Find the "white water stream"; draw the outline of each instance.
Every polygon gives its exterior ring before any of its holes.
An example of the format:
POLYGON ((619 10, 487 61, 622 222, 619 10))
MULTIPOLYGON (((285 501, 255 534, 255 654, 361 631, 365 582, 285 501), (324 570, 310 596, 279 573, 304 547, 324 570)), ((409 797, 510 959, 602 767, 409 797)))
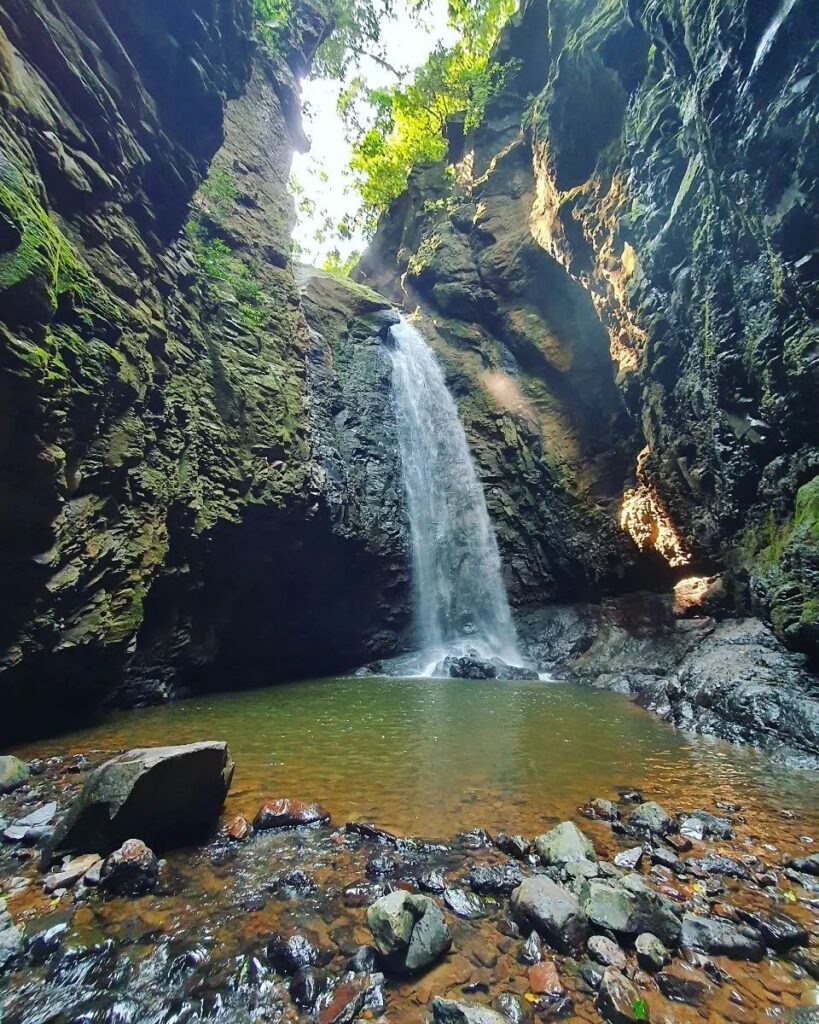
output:
POLYGON ((427 343, 413 325, 404 318, 392 328, 393 387, 399 445, 411 532, 417 639, 421 655, 420 674, 432 674, 443 657, 474 652, 480 659, 498 659, 512 665, 521 665, 513 622, 502 576, 498 546, 455 402, 447 389, 442 369, 427 343))

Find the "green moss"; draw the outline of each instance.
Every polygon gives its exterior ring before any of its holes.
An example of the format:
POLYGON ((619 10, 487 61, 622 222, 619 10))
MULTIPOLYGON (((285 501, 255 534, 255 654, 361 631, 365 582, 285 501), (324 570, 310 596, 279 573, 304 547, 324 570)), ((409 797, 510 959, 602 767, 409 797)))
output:
POLYGON ((0 217, 5 223, 7 232, 17 237, 17 243, 7 251, 0 252, 0 294, 20 285, 26 287, 43 307, 46 313, 56 308, 56 288, 60 258, 61 236, 17 167, 0 154, 0 217))
POLYGON ((797 493, 795 509, 794 526, 809 537, 819 541, 819 474, 801 487, 797 493))
POLYGON ((194 214, 185 225, 185 232, 190 243, 192 253, 206 280, 212 286, 224 285, 232 292, 238 303, 240 316, 246 326, 252 330, 257 330, 264 326, 269 316, 269 303, 258 282, 255 265, 244 260, 220 237, 210 237, 199 219, 194 214))

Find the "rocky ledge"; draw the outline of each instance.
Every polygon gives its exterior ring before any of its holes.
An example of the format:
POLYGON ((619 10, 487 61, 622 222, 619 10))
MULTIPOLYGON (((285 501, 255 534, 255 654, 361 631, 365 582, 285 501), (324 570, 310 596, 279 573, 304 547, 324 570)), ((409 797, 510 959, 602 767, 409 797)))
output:
POLYGON ((643 592, 605 600, 598 604, 557 605, 521 612, 518 621, 524 650, 535 663, 559 677, 635 695, 638 703, 683 729, 761 747, 776 758, 797 767, 819 769, 819 682, 807 666, 805 656, 788 650, 761 620, 748 617, 724 617, 724 609, 709 609, 707 602, 687 606, 683 596, 688 590, 681 586, 673 596, 643 592))
POLYGON ((558 822, 533 839, 475 829, 449 839, 429 841, 399 837, 365 821, 333 826, 327 809, 290 797, 270 797, 250 824, 243 815, 215 821, 208 844, 156 857, 139 833, 155 824, 144 799, 162 801, 174 764, 190 784, 193 766, 224 792, 229 755, 222 744, 131 752, 96 767, 83 756, 31 763, 29 778, 0 799, 5 821, 0 859, 6 903, 0 908, 0 1004, 6 1020, 75 1019, 93 1006, 100 1019, 215 1020, 257 1019, 324 1024, 369 1020, 448 1024, 507 1024, 566 1019, 622 1024, 690 1019, 689 1012, 715 1022, 812 1021, 811 994, 819 977, 819 854, 793 811, 779 811, 776 836, 760 835, 753 811, 738 804, 670 811, 627 788, 579 807, 577 821, 558 822), (140 765, 110 805, 121 816, 138 796, 128 823, 136 834, 104 856, 79 847, 43 876, 37 868, 37 847, 50 844, 51 822, 73 804, 72 816, 89 811, 89 795, 126 764, 140 765))

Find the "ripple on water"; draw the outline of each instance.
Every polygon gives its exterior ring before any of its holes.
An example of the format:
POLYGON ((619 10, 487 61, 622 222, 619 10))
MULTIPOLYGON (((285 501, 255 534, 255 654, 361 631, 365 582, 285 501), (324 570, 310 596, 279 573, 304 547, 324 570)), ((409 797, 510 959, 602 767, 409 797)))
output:
POLYGON ((814 774, 786 770, 757 752, 706 738, 685 736, 620 695, 561 683, 417 679, 339 678, 196 698, 142 711, 114 714, 90 728, 24 748, 23 755, 187 742, 207 738, 226 739, 237 765, 227 811, 253 814, 262 797, 277 793, 322 801, 337 821, 363 816, 399 833, 444 837, 476 825, 532 835, 548 820, 568 817, 591 795, 612 795, 618 787, 643 788, 672 809, 712 805, 714 800, 742 804, 764 830, 772 828, 783 805, 819 818, 819 791, 814 774))

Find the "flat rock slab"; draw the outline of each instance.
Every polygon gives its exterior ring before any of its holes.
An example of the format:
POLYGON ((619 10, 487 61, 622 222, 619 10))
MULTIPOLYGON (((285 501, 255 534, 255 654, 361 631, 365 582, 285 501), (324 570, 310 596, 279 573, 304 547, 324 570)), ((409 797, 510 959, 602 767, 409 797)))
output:
POLYGON ((232 779, 234 767, 225 742, 211 741, 186 745, 135 749, 115 757, 92 771, 64 820, 58 825, 49 848, 49 858, 57 853, 94 851, 102 855, 110 853, 130 838, 137 838, 160 850, 197 841, 215 827, 232 779))

